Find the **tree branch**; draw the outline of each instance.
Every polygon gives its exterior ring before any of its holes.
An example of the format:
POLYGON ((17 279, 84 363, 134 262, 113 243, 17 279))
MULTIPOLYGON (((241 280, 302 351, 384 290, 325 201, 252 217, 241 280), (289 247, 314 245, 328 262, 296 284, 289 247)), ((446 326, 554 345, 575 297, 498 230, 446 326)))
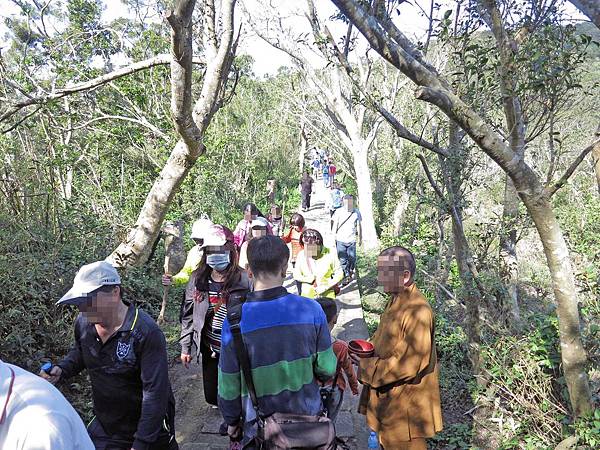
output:
POLYGON ((380 113, 383 117, 394 129, 399 137, 409 141, 428 150, 432 151, 445 157, 449 156, 447 151, 427 141, 413 133, 401 124, 396 117, 369 93, 363 87, 356 78, 354 70, 348 61, 344 53, 339 50, 329 29, 325 27, 324 32, 330 45, 332 46, 334 55, 338 61, 340 66, 344 68, 348 76, 358 90, 373 109, 380 113))
POLYGON ((193 54, 192 41, 192 16, 195 5, 195 0, 181 0, 175 4, 174 10, 170 10, 165 13, 165 18, 171 27, 171 47, 173 52, 171 62, 171 111, 176 131, 193 155, 199 152, 202 135, 201 131, 193 119, 192 112, 192 58, 193 54))
MULTIPOLYGON (((595 149, 598 151, 600 150, 600 137, 591 144, 583 150, 581 152, 575 159, 560 178, 559 180, 549 186, 546 187, 544 191, 545 195, 550 198, 561 188, 566 184, 569 179, 574 173, 585 157, 595 149)), ((600 136, 600 126, 596 135, 596 136, 600 136)))
POLYGON ((223 0, 221 11, 221 19, 223 26, 217 53, 215 57, 211 61, 207 61, 206 77, 203 83, 201 92, 193 111, 194 120, 203 133, 207 128, 218 107, 220 94, 222 96, 222 88, 229 74, 237 46, 237 38, 234 44, 234 11, 236 0, 223 0))
MULTIPOLYGON (((22 92, 28 99, 8 105, 7 109, 0 117, 0 123, 5 121, 22 109, 32 105, 43 104, 68 95, 90 90, 128 75, 150 68, 161 65, 166 65, 170 63, 172 58, 168 55, 162 54, 130 65, 100 76, 90 80, 55 90, 47 94, 36 96, 22 92)), ((205 64, 200 58, 194 58, 193 64, 205 64)))
POLYGON ((600 3, 596 0, 569 0, 572 4, 591 20, 595 24, 598 29, 600 29, 600 3))

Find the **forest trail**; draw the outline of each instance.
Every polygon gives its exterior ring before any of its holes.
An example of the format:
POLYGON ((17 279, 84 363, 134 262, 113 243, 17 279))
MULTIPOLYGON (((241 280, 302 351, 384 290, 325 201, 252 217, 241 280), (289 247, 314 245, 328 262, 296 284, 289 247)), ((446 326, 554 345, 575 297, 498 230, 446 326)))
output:
MULTIPOLYGON (((188 370, 178 363, 170 369, 170 376, 176 400, 176 435, 182 450, 228 450, 228 439, 217 434, 222 419, 219 411, 206 403, 203 396, 202 373, 199 365, 193 364, 188 370)), ((333 331, 334 336, 347 341, 356 338, 366 338, 368 334, 367 327, 363 318, 361 303, 357 284, 355 280, 342 290, 337 300, 339 312, 338 322, 333 331)), ((336 427, 337 436, 344 440, 351 449, 367 448, 368 434, 364 416, 357 414, 358 396, 353 396, 349 390, 345 394, 343 405, 338 417, 336 427)), ((324 208, 327 192, 321 179, 315 183, 310 210, 304 213, 307 227, 319 229, 328 247, 335 248, 335 243, 329 229, 329 212, 324 208)), ((290 273, 284 286, 291 292, 296 291, 290 273)), ((291 212, 287 211, 286 216, 290 216, 291 212)))

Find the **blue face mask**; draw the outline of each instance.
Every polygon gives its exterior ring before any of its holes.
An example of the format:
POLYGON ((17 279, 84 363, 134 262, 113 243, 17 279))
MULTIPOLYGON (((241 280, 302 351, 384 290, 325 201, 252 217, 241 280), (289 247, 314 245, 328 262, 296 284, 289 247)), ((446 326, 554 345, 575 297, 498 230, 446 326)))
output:
POLYGON ((230 256, 229 252, 225 253, 208 254, 206 260, 207 265, 213 269, 221 272, 227 269, 230 263, 230 256))

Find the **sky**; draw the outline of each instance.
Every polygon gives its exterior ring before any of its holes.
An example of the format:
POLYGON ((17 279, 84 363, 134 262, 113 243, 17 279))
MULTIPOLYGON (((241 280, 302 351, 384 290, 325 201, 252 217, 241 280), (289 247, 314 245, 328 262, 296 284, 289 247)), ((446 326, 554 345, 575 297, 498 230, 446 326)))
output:
MULTIPOLYGON (((284 17, 284 21, 290 30, 290 35, 296 36, 309 31, 308 23, 299 10, 304 7, 305 2, 301 0, 239 0, 236 15, 238 21, 247 15, 242 12, 242 7, 247 11, 248 15, 258 22, 265 11, 264 2, 270 3, 278 16, 284 17)), ((263 76, 276 73, 281 66, 291 66, 291 60, 286 54, 276 49, 254 34, 249 24, 243 23, 243 36, 238 53, 251 55, 254 60, 253 70, 256 75, 263 76)), ((403 3, 399 9, 400 14, 395 19, 401 30, 411 38, 418 39, 424 35, 428 24, 427 20, 419 11, 418 4, 427 10, 431 0, 412 0, 403 3)), ((106 6, 102 17, 103 21, 107 23, 119 17, 132 17, 130 13, 120 0, 102 0, 106 6)), ((9 0, 0 0, 0 48, 7 44, 2 40, 6 30, 3 19, 17 13, 17 7, 9 0)), ((314 0, 320 18, 325 19, 335 13, 336 9, 331 0, 314 0)), ((153 8, 155 4, 152 0, 143 0, 139 3, 148 4, 148 16, 146 20, 158 21, 162 20, 160 16, 153 8)), ((564 7, 568 15, 575 20, 582 20, 583 16, 568 2, 564 7)), ((346 28, 339 22, 327 22, 335 35, 342 35, 346 28)), ((450 0, 438 0, 442 13, 450 0)), ((114 65, 120 65, 118 59, 114 65)), ((54 25, 60 28, 60 23, 54 25)))

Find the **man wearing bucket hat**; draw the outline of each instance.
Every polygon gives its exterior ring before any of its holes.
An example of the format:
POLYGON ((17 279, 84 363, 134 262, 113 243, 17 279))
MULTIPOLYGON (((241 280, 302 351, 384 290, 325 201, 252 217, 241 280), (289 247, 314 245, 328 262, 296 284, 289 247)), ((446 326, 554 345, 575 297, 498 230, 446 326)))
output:
POLYGON ((143 311, 122 301, 121 294, 121 280, 115 268, 105 260, 83 266, 76 275, 71 289, 58 301, 57 305, 76 305, 80 312, 75 324, 75 343, 68 355, 48 372, 42 371, 40 375, 54 384, 60 380, 70 378, 87 368, 91 383, 95 417, 88 426, 88 431, 97 450, 174 450, 178 448, 174 433, 174 399, 169 380, 165 337, 152 318, 143 311))

